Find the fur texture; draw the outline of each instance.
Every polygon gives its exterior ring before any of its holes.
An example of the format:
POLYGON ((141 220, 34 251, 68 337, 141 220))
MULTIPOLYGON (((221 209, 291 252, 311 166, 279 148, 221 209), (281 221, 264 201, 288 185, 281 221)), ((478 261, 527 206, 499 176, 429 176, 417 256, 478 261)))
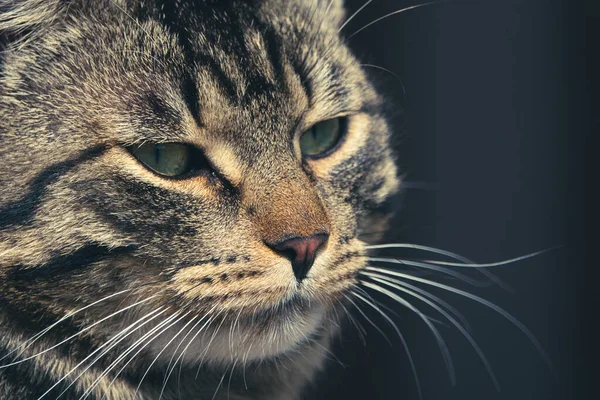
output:
POLYGON ((173 398, 296 399, 322 366, 337 328, 337 318, 346 292, 356 284, 356 273, 365 266, 364 243, 356 239, 361 230, 380 230, 387 217, 386 204, 400 185, 388 143, 389 134, 380 99, 338 32, 345 15, 339 0, 202 0, 1 0, 0 9, 2 51, 0 89, 0 351, 3 364, 12 364, 0 371, 0 399, 36 399, 49 390, 45 398, 77 399, 88 392, 91 398, 115 400, 173 398), (167 179, 149 171, 126 148, 144 142, 181 142, 201 148, 212 167, 211 172, 186 179, 167 179), (309 235, 322 230, 330 234, 307 277, 298 283, 288 260, 264 244, 285 237, 309 235), (339 148, 327 157, 304 161, 299 153, 298 136, 319 121, 346 116, 348 129, 339 148), (163 385, 164 378, 178 361, 181 365, 163 385), (94 303, 67 319, 61 317, 94 303), (41 337, 33 335, 52 325, 41 337))

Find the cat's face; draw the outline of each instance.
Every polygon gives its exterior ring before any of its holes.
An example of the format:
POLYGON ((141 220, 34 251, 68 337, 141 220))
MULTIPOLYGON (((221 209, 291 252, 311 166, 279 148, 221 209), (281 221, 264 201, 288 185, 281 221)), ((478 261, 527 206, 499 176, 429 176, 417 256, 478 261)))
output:
MULTIPOLYGON (((76 1, 58 15, 34 43, 7 53, 2 88, 3 179, 2 206, 20 208, 2 220, 3 264, 20 266, 3 269, 3 275, 56 312, 127 289, 127 299, 114 298, 121 307, 140 301, 120 322, 123 326, 151 312, 163 312, 156 320, 176 314, 183 319, 172 327, 174 333, 194 316, 202 329, 189 355, 195 359, 203 348, 208 359, 261 358, 286 352, 299 343, 329 332, 333 309, 356 282, 355 273, 365 265, 363 244, 356 236, 362 231, 380 231, 380 208, 397 189, 398 181, 388 141, 388 127, 380 111, 380 100, 338 33, 344 15, 338 1, 271 0, 250 2, 201 1, 94 2, 94 6, 76 1), (334 120, 340 134, 313 156, 302 143, 302 134, 321 122, 334 120), (193 161, 177 163, 191 148, 193 161)), ((116 328, 97 327, 93 332, 102 335, 116 328)))

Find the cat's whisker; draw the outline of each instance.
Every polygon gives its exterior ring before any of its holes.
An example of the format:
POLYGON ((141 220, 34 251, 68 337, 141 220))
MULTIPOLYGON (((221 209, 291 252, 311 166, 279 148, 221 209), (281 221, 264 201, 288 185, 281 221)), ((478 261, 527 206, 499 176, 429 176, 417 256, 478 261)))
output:
POLYGON ((200 355, 197 360, 198 360, 198 367, 195 379, 199 376, 199 373, 202 367, 204 362, 204 358, 205 358, 209 350, 211 345, 215 338, 218 334, 226 319, 228 313, 226 313, 223 317, 221 322, 217 327, 211 336, 211 337, 203 352, 200 355))
POLYGON ((132 323, 111 338, 105 343, 99 347, 87 356, 79 363, 69 371, 40 397, 37 399, 39 400, 49 393, 53 388, 57 386, 70 375, 84 364, 88 360, 97 353, 102 350, 102 352, 84 368, 84 370, 73 379, 72 379, 70 384, 57 396, 57 399, 61 397, 72 386, 101 358, 126 338, 133 333, 165 312, 167 311, 161 307, 148 313, 132 323), (104 350, 101 349, 107 346, 110 346, 104 350))
POLYGON ((439 347, 449 375, 450 380, 453 386, 456 384, 456 380, 453 362, 450 352, 446 344, 439 331, 423 313, 409 302, 400 296, 386 289, 372 283, 363 281, 361 286, 367 287, 386 295, 416 313, 429 328, 433 334, 439 347))
MULTIPOLYGON (((369 245, 364 248, 368 250, 398 248, 405 248, 423 251, 441 255, 469 264, 475 264, 473 261, 458 254, 449 251, 436 248, 429 246, 420 245, 408 243, 386 243, 388 244, 369 245)), ((490 272, 484 269, 479 269, 477 270, 501 288, 513 294, 514 290, 497 277, 490 272)))
MULTIPOLYGON (((175 349, 174 349, 166 369, 168 372, 178 351, 185 341, 185 340, 194 330, 194 329, 212 313, 216 307, 216 305, 215 305, 193 325, 190 329, 184 336, 179 343, 175 349)), ((167 379, 167 375, 165 372, 165 377, 162 382, 166 384, 167 379)))
POLYGON ((365 29, 380 21, 392 16, 398 14, 414 9, 445 2, 449 0, 439 0, 437 1, 433 1, 419 4, 403 8, 389 13, 370 22, 351 34, 346 38, 350 39, 351 38, 365 29))
MULTIPOLYGON (((180 357, 182 357, 183 353, 173 362, 178 350, 185 341, 186 338, 193 332, 196 327, 200 324, 215 310, 216 306, 215 305, 193 325, 190 329, 184 336, 181 340, 177 347, 175 348, 167 366, 166 371, 170 371, 164 375, 163 386, 159 398, 160 399, 168 381, 180 357), (174 366, 171 368, 172 362, 174 366)), ((204 325, 200 328, 198 332, 190 341, 188 345, 192 343, 195 338, 210 321, 211 321, 212 317, 210 317, 204 325)))
POLYGON ((233 324, 230 325, 229 338, 229 346, 231 350, 233 347, 233 337, 235 328, 244 309, 244 306, 241 306, 239 311, 235 319, 233 324))
MULTIPOLYGON (((445 301, 438 297, 420 288, 411 285, 412 290, 414 290, 431 299, 444 307, 449 311, 460 321, 467 331, 471 331, 472 329, 465 316, 461 313, 454 307, 445 301)), ((359 286, 355 288, 359 290, 365 295, 369 295, 366 291, 359 286)), ((444 321, 439 321, 433 318, 429 317, 432 321, 445 325, 444 321)), ((387 308, 384 303, 379 305, 387 308)), ((393 313, 393 310, 389 309, 387 310, 393 313)), ((371 298, 371 300, 375 302, 375 300, 371 298)))
MULTIPOLYGON (((198 377, 203 364, 205 355, 206 355, 209 350, 211 344, 225 321, 226 317, 226 314, 222 319, 221 323, 218 325, 216 329, 208 343, 205 347, 204 351, 201 353, 197 359, 198 365, 198 367, 195 378, 196 380, 198 377)), ((183 363, 182 359, 180 366, 181 367, 183 363)), ((209 323, 208 327, 210 327, 211 320, 209 323)), ((177 383, 180 383, 180 374, 179 377, 179 382, 177 383)), ((179 374, 181 373, 181 369, 180 369, 179 374)))
MULTIPOLYGON (((184 358, 182 357, 180 363, 177 380, 177 388, 180 399, 182 397, 181 392, 181 378, 182 370, 184 362, 184 358)), ((207 330, 209 326, 210 328, 211 320, 207 321, 208 325, 207 324, 206 328, 207 330)), ((182 356, 185 356, 184 355, 187 349, 187 348, 182 352, 182 356)), ((176 367, 177 360, 174 366, 173 367, 173 371, 176 367)), ((189 343, 193 342, 193 340, 189 343)), ((201 330, 203 329, 202 327, 201 330)))
POLYGON ((237 358, 234 362, 231 370, 228 384, 227 395, 228 400, 230 399, 230 391, 232 378, 235 367, 237 363, 238 359, 237 358))
POLYGON ((340 327, 340 316, 335 306, 332 306, 330 311, 333 315, 330 321, 335 327, 339 329, 340 327))
POLYGON ((0 370, 1 369, 20 364, 29 360, 33 359, 54 349, 89 330, 105 321, 130 309, 136 306, 147 302, 157 296, 154 295, 126 307, 105 317, 94 323, 84 328, 77 333, 50 347, 31 356, 21 359, 21 360, 0 366, 0 370))
MULTIPOLYGON (((19 346, 2 357, 0 360, 1 361, 15 352, 22 348, 21 352, 15 357, 18 357, 29 347, 36 341, 49 331, 64 321, 75 315, 100 303, 114 297, 130 291, 132 289, 127 289, 110 295, 105 297, 90 304, 74 311, 68 313, 63 317, 51 325, 39 332, 19 346)), ((1 365, 0 368, 4 368, 1 365)))
POLYGON ((353 291, 352 294, 364 302, 375 310, 382 315, 383 318, 390 323, 395 330, 402 344, 407 355, 408 360, 414 377, 417 388, 419 399, 422 399, 422 392, 420 382, 415 364, 407 343, 399 328, 397 326, 392 319, 379 308, 375 304, 359 294, 353 291))
POLYGON ((128 347, 128 349, 126 350, 109 365, 81 396, 78 400, 84 400, 91 395, 93 391, 98 385, 102 379, 109 374, 111 370, 129 354, 133 351, 149 337, 159 330, 164 326, 169 323, 180 315, 180 313, 176 312, 158 324, 128 347))
MULTIPOLYGON (((121 368, 115 375, 109 384, 107 390, 109 389, 123 371, 137 356, 141 352, 156 339, 169 329, 187 317, 193 311, 189 311, 182 315, 173 322, 171 322, 164 328, 156 334, 140 347, 138 351, 132 356, 129 359, 121 368)), ((101 400, 103 400, 106 396, 107 392, 105 394, 101 400)), ((135 393, 139 388, 138 386, 135 393)))
POLYGON ((348 320, 356 329, 359 335, 359 337, 365 348, 365 350, 367 346, 366 341, 366 331, 362 325, 360 325, 358 321, 356 321, 352 315, 342 302, 338 302, 343 309, 348 320))
POLYGON ((369 257, 368 260, 370 261, 404 265, 416 267, 431 270, 445 274, 453 277, 463 281, 473 286, 480 287, 485 287, 490 285, 486 282, 482 282, 469 277, 465 275, 447 268, 430 264, 428 263, 402 259, 385 258, 373 257, 369 257))
POLYGON ((347 18, 344 22, 338 29, 338 34, 364 9, 373 1, 371 0, 369 0, 364 4, 348 18, 347 18))
MULTIPOLYGON (((178 357, 170 368, 171 362, 169 362, 169 365, 166 370, 168 371, 164 379, 163 384, 158 400, 161 399, 165 389, 170 377, 175 369, 178 363, 183 358, 186 351, 196 338, 204 329, 219 314, 209 317, 206 321, 198 330, 189 341, 185 348, 183 349, 178 357)), ((173 355, 175 355, 180 346, 184 341, 188 334, 194 330, 197 325, 198 325, 207 317, 213 312, 216 307, 216 304, 212 309, 203 316, 190 330, 185 336, 175 350, 174 349, 173 355)))
POLYGON ((375 299, 365 290, 362 287, 358 286, 354 286, 353 289, 359 291, 361 294, 369 299, 375 304, 379 307, 384 309, 389 313, 393 314, 397 319, 403 320, 402 316, 401 316, 394 310, 390 307, 389 307, 385 304, 375 299))
MULTIPOLYGON (((226 318, 226 316, 224 316, 221 322, 211 337, 208 344, 205 347, 205 349, 198 359, 198 360, 202 360, 199 363, 195 379, 197 379, 199 375, 204 360, 204 356, 208 350, 213 340, 218 333, 224 322, 226 318)), ((217 315, 217 316, 221 316, 222 312, 217 315)), ((181 373, 181 368, 179 372, 181 373)), ((217 390, 218 392, 218 387, 217 390)), ((216 390, 215 393, 216 395, 216 390)), ((160 400, 160 396, 159 399, 160 400)))
POLYGON ((211 399, 212 400, 214 400, 215 399, 218 392, 228 371, 229 371, 229 367, 228 367, 223 374, 223 375, 219 382, 211 399))
MULTIPOLYGON (((344 296, 357 310, 363 317, 368 322, 381 334, 391 347, 392 343, 391 342, 385 333, 380 329, 378 325, 373 322, 363 311, 349 296, 345 295, 344 296)), ((394 328, 397 332, 398 331, 398 327, 394 324, 394 328)), ((373 305, 374 307, 378 307, 377 306, 374 302, 373 305)), ((383 311, 379 309, 378 312, 383 313, 383 311)))
MULTIPOLYGON (((323 350, 323 354, 328 360, 333 361, 339 364, 340 366, 345 367, 346 365, 329 349, 324 346, 316 340, 314 339, 309 339, 304 335, 308 340, 307 341, 311 343, 312 343, 318 347, 323 350)), ((297 349, 299 350, 297 351, 303 354, 301 350, 297 349)))
POLYGON ((363 296, 367 298, 379 307, 384 309, 388 312, 395 316, 397 318, 401 320, 403 319, 396 311, 372 297, 368 292, 358 285, 355 285, 352 287, 352 291, 359 291, 363 296))
POLYGON ((199 317, 197 315, 192 318, 168 341, 160 352, 156 356, 150 364, 144 373, 137 387, 134 395, 137 395, 142 384, 145 378, 153 366, 160 356, 183 331, 192 323, 199 317))
POLYGON ((488 263, 459 263, 442 261, 434 260, 424 260, 424 262, 447 266, 459 267, 474 268, 487 268, 507 265, 534 257, 556 249, 562 246, 556 246, 551 248, 538 251, 521 256, 501 261, 488 263))
POLYGON ((417 298, 437 311, 455 326, 460 332, 469 342, 476 352, 486 368, 497 390, 500 391, 500 387, 496 377, 488 361, 483 352, 473 338, 460 323, 443 309, 433 302, 413 291, 415 287, 395 279, 379 274, 364 272, 362 274, 370 278, 375 281, 393 288, 417 298))
POLYGON ((383 243, 385 244, 367 245, 365 247, 366 250, 391 249, 403 248, 429 252, 441 255, 458 260, 462 262, 468 263, 472 263, 474 262, 460 255, 446 250, 440 249, 434 247, 410 243, 383 243))
POLYGON ((551 360, 539 342, 535 337, 530 330, 526 328, 523 324, 509 313, 495 304, 480 297, 459 289, 433 281, 394 271, 378 267, 369 267, 365 267, 365 270, 370 271, 377 272, 402 278, 439 288, 470 299, 495 311, 514 325, 524 334, 535 347, 549 367, 549 368, 553 370, 551 360))
MULTIPOLYGON (((360 64, 361 67, 364 67, 377 69, 388 73, 395 77, 397 79, 401 86, 403 94, 403 100, 406 101, 406 89, 402 80, 397 74, 386 68, 377 65, 371 64, 360 64)), ((408 187, 405 187, 404 183, 401 185, 404 190, 408 187)), ((402 108, 400 111, 403 112, 402 108)))
POLYGON ((246 376, 246 367, 248 358, 253 345, 253 343, 250 343, 246 352, 243 357, 242 376, 245 390, 248 390, 248 386, 246 376))

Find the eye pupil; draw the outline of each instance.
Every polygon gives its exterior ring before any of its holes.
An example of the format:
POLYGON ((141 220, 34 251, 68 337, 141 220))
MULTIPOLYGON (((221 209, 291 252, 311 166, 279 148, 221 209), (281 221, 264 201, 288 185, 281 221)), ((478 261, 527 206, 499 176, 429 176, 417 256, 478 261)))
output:
POLYGON ((160 154, 162 149, 162 145, 155 145, 155 162, 158 164, 160 160, 160 154))

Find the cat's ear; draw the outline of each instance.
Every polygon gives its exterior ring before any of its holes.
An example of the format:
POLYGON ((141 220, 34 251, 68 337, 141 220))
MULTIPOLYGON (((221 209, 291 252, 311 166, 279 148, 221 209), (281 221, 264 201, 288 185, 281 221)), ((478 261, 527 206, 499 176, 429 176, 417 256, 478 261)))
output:
POLYGON ((0 46, 3 47, 9 44, 14 44, 18 45, 23 44, 41 34, 59 18, 68 7, 70 1, 60 0, 0 0, 0 46))

